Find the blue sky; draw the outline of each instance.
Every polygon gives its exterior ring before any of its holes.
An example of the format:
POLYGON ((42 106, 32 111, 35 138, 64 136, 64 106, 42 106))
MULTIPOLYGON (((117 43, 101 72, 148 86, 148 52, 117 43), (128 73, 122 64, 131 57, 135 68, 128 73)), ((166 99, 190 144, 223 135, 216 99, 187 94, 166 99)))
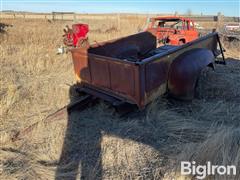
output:
POLYGON ((180 13, 186 13, 190 9, 193 13, 197 14, 204 13, 202 14, 214 15, 220 12, 227 16, 239 16, 239 8, 240 0, 68 0, 6 0, 1 0, 1 9, 5 10, 28 11, 37 12, 67 11, 85 13, 111 13, 115 12, 138 13, 174 13, 176 10, 180 13))

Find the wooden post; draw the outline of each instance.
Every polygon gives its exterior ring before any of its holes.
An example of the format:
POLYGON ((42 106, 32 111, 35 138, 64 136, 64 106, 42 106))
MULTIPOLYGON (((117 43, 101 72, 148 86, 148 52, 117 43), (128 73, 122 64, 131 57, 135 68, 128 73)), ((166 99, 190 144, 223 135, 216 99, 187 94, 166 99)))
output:
POLYGON ((54 22, 55 18, 55 14, 56 13, 52 12, 52 19, 54 22))
POLYGON ((121 29, 120 25, 121 27, 120 18, 120 13, 117 14, 117 18, 118 26, 117 28, 120 32, 120 27, 121 29))
POLYGON ((74 13, 73 16, 73 21, 76 22, 76 13, 74 13))

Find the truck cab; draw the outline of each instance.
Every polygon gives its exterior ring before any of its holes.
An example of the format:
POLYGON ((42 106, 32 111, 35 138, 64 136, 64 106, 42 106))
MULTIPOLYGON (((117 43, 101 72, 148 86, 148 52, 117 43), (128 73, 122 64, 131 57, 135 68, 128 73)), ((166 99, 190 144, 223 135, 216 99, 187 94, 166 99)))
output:
POLYGON ((198 31, 194 28, 194 23, 191 19, 182 17, 168 16, 166 17, 157 17, 151 18, 148 26, 147 31, 151 32, 152 34, 156 36, 158 45, 164 44, 175 45, 181 45, 187 43, 196 39, 200 36, 199 35, 198 31))

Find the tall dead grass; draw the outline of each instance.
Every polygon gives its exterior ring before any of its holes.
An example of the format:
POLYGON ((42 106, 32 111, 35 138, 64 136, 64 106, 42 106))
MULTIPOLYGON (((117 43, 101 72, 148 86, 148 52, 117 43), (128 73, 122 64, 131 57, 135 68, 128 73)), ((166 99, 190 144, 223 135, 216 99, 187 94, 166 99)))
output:
MULTIPOLYGON (((36 20, 2 20, 2 21, 13 25, 2 38, 0 45, 1 50, 0 93, 1 106, 0 133, 1 137, 0 146, 0 179, 53 179, 58 176, 60 179, 75 178, 81 179, 81 166, 86 165, 87 179, 98 179, 100 169, 102 179, 185 179, 179 175, 179 161, 184 160, 194 160, 201 165, 211 160, 214 164, 235 164, 239 169, 240 163, 240 138, 239 133, 240 123, 240 98, 240 64, 235 60, 229 61, 227 66, 217 65, 215 71, 205 70, 198 86, 198 97, 191 102, 182 102, 161 98, 149 105, 145 112, 122 118, 117 115, 112 108, 103 103, 79 113, 75 112, 69 117, 64 117, 60 120, 49 124, 41 123, 27 136, 15 143, 6 143, 14 132, 42 119, 48 114, 65 105, 69 102, 69 86, 75 82, 73 73, 70 54, 62 55, 56 55, 56 48, 62 44, 61 37, 65 22, 51 22, 36 20), (61 156, 64 145, 71 151, 66 164, 59 165, 58 161, 61 156), (74 119, 74 127, 69 133, 67 127, 69 118, 74 119), (89 156, 99 150, 99 146, 101 150, 99 157, 89 156), (70 167, 78 167, 77 175, 70 167), (66 136, 70 133, 70 139, 66 144, 66 136)), ((95 20, 90 18, 81 20, 90 25, 91 30, 89 36, 91 42, 106 40, 129 34, 135 33, 144 26, 146 18, 133 16, 135 17, 122 17, 120 24, 122 29, 118 29, 119 25, 113 18, 95 20)), ((211 176, 207 179, 223 179, 228 177, 211 176)), ((240 179, 239 175, 231 178, 240 179)), ((227 57, 232 57, 230 52, 227 57)), ((187 180, 194 177, 186 177, 187 180)))

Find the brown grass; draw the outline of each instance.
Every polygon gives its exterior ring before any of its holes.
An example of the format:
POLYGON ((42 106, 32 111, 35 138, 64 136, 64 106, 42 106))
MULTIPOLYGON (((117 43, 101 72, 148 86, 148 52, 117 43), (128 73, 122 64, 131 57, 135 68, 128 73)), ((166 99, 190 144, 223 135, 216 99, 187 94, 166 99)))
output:
MULTIPOLYGON (((74 178, 82 176, 71 168, 77 166, 80 173, 79 161, 86 165, 85 171, 86 179, 98 179, 101 170, 103 179, 172 179, 184 179, 179 174, 179 160, 192 160, 204 164, 207 160, 217 164, 232 164, 240 166, 240 126, 239 122, 240 104, 240 64, 236 61, 239 56, 237 45, 226 44, 228 61, 228 66, 217 65, 215 71, 205 70, 198 86, 198 97, 191 102, 181 102, 160 98, 154 102, 143 112, 138 115, 134 115, 127 118, 122 118, 115 114, 114 110, 107 105, 102 103, 81 113, 75 112, 69 118, 73 119, 74 124, 70 132, 67 118, 48 124, 41 123, 27 136, 15 143, 9 143, 9 139, 14 132, 42 119, 52 112, 65 105, 69 102, 69 86, 75 83, 70 54, 56 55, 56 48, 62 44, 61 35, 66 22, 49 22, 41 20, 13 20, 1 19, 2 22, 13 24, 13 27, 9 27, 6 34, 1 34, 0 49, 1 76, 0 85, 1 114, 0 125, 0 179, 53 179, 57 176, 61 179, 74 178), (65 164, 57 164, 59 159, 64 150, 70 152, 65 164)), ((117 29, 119 25, 115 19, 99 19, 87 18, 82 20, 90 25, 91 30, 89 36, 91 42, 106 40, 138 32, 138 28, 144 27, 146 18, 133 16, 121 18, 120 26, 125 28, 117 29)), ((225 177, 212 176, 208 179, 221 179, 225 177)), ((239 175, 233 178, 240 179, 239 175)))

